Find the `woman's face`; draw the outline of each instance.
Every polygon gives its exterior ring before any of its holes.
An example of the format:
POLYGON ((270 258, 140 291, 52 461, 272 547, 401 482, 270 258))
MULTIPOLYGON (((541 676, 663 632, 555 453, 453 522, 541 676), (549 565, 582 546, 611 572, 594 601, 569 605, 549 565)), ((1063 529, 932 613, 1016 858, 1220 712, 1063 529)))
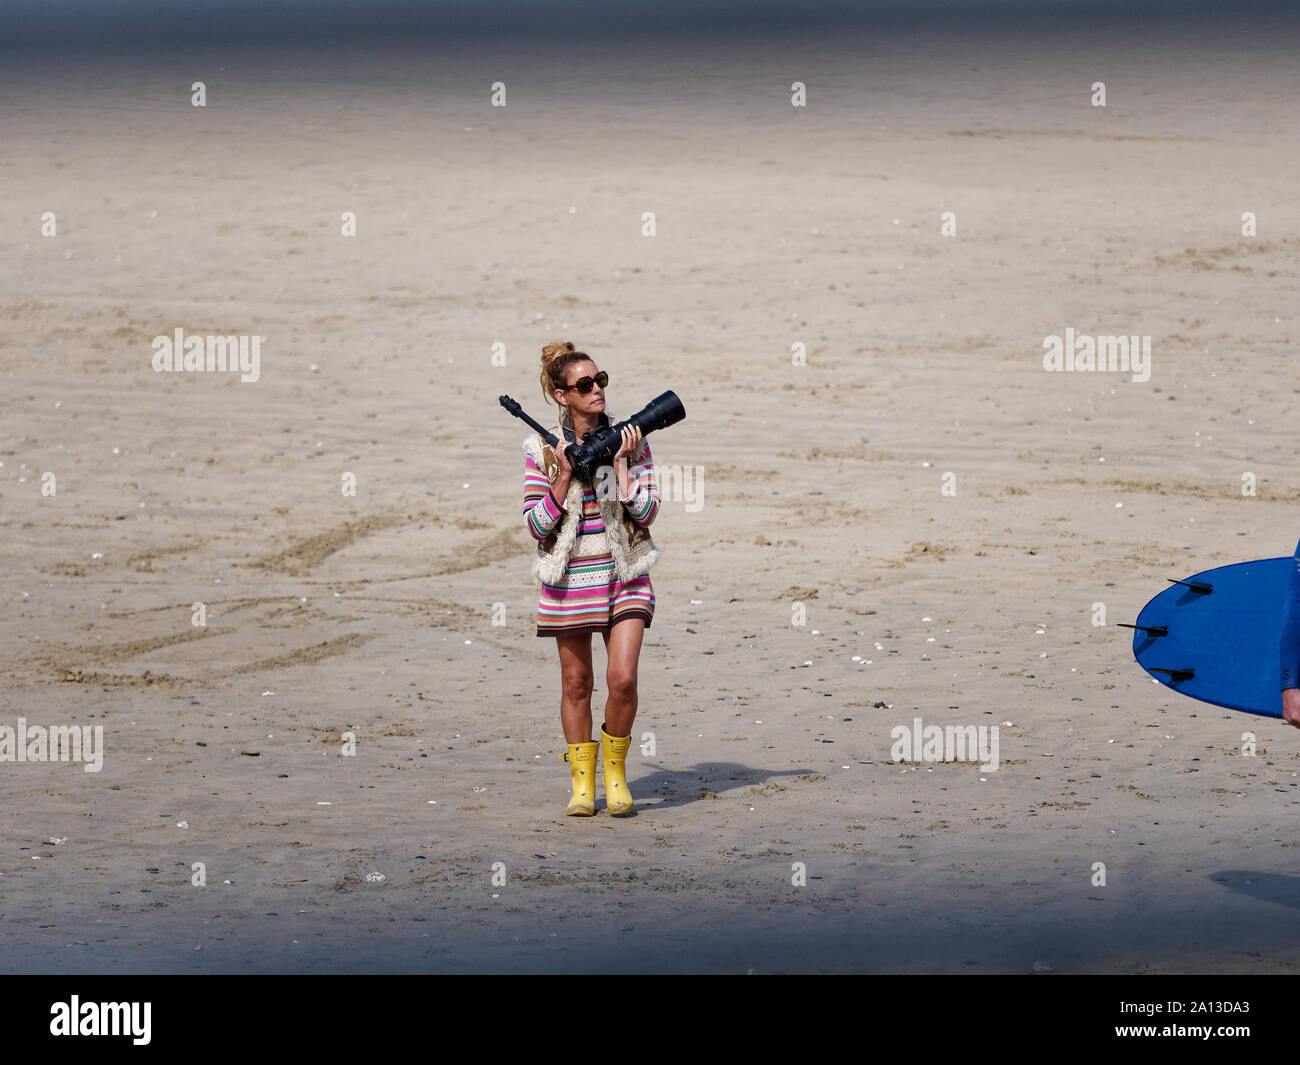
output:
POLYGON ((577 388, 570 388, 561 394, 565 398, 560 401, 568 404, 571 418, 575 412, 595 417, 606 408, 603 389, 593 382, 598 370, 594 363, 588 360, 574 363, 567 368, 565 383, 572 386, 584 377, 592 377, 593 383, 592 390, 585 395, 581 394, 577 388))

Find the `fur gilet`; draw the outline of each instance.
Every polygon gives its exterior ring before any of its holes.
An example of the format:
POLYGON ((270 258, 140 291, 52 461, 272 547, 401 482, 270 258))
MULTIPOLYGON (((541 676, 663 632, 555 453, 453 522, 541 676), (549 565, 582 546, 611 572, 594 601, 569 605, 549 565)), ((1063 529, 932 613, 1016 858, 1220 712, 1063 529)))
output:
MULTIPOLYGON (((626 582, 649 572, 660 556, 647 528, 636 523, 617 498, 600 499, 597 491, 597 505, 604 524, 608 546, 619 579, 626 582)), ((535 584, 557 584, 564 575, 577 535, 583 507, 584 484, 575 475, 571 479, 565 505, 567 511, 555 528, 538 545, 531 573, 535 584)), ((558 461, 552 445, 535 432, 523 442, 523 448, 545 474, 550 484, 554 486, 558 473, 558 461)), ((561 441, 565 439, 561 425, 549 426, 549 432, 561 441)), ((637 456, 630 456, 629 467, 635 466, 637 456)))

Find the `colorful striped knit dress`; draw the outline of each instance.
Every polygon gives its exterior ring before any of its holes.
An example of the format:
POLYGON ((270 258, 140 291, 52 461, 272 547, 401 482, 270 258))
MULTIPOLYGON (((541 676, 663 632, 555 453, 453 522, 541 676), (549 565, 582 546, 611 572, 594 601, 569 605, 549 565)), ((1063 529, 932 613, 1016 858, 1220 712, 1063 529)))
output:
MULTIPOLYGON (((648 573, 627 582, 620 581, 606 539, 604 522, 599 511, 593 485, 583 485, 583 509, 576 538, 565 572, 558 585, 542 584, 536 636, 547 637, 604 633, 618 621, 633 617, 643 617, 647 630, 651 625, 655 607, 654 593, 648 573)), ((524 517, 533 538, 541 542, 567 514, 554 495, 545 472, 527 454, 525 458, 524 517)), ((641 526, 650 526, 658 512, 660 501, 649 444, 643 440, 637 453, 627 459, 632 494, 624 509, 641 526)), ((572 430, 564 426, 565 439, 574 440, 572 430)))

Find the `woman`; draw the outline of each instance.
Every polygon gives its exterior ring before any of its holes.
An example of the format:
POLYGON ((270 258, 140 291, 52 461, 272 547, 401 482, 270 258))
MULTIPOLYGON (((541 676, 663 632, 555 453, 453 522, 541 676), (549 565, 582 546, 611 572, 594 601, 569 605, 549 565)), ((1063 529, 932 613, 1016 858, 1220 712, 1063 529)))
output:
POLYGON ((559 423, 549 430, 560 442, 554 448, 537 433, 523 443, 526 452, 524 518, 538 546, 532 575, 541 589, 536 635, 556 639, 562 675, 561 721, 568 751, 558 757, 570 763, 572 795, 565 813, 576 816, 595 815, 596 758, 602 744, 607 810, 616 817, 634 814, 635 806, 627 787, 625 762, 637 709, 637 667, 644 631, 652 622, 655 600, 648 572, 660 555, 647 530, 659 511, 659 498, 650 451, 638 428, 624 427, 612 469, 604 466, 593 485, 583 484, 574 473, 568 453, 588 431, 611 422, 605 411, 605 388, 609 378, 588 355, 568 342, 546 345, 541 355, 543 393, 560 407, 559 423), (601 632, 607 652, 607 697, 599 744, 591 739, 593 680, 591 634, 601 632))

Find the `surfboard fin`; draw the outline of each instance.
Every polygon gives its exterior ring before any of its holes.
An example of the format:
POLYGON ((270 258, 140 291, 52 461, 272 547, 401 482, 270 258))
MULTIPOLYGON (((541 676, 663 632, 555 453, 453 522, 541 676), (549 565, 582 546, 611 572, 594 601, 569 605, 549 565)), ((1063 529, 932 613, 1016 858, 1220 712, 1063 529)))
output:
POLYGON ((1205 582, 1184 580, 1177 580, 1170 578, 1165 578, 1168 582, 1185 586, 1194 591, 1203 594, 1211 594, 1213 591, 1213 585, 1205 582))
POLYGON ((1148 672, 1166 674, 1169 676, 1171 681, 1178 682, 1192 679, 1195 675, 1195 670, 1191 668, 1179 669, 1167 669, 1155 667, 1146 667, 1148 672))
POLYGON ((1123 623, 1117 623, 1119 627, 1126 627, 1144 632, 1150 637, 1160 637, 1167 636, 1169 631, 1168 626, 1143 626, 1135 624, 1123 623))

